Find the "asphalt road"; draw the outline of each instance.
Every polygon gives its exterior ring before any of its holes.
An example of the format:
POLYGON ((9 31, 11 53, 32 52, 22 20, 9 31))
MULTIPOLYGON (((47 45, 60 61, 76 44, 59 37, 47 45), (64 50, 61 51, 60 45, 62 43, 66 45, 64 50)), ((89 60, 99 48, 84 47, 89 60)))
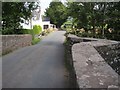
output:
POLYGON ((5 88, 68 88, 69 84, 68 78, 67 75, 68 73, 65 67, 64 62, 64 48, 63 43, 65 39, 64 35, 65 31, 56 31, 43 38, 43 39, 41 42, 35 45, 22 48, 11 53, 2 57, 2 87, 5 88))

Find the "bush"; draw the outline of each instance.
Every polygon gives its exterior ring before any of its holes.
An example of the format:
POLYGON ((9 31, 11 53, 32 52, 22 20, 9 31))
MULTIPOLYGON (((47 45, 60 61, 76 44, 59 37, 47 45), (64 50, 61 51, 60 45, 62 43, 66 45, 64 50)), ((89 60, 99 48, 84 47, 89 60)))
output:
POLYGON ((92 36, 87 34, 89 33, 83 32, 85 33, 80 33, 80 31, 77 36, 83 37, 87 37, 92 36))
POLYGON ((12 29, 4 29, 6 30, 1 30, 3 35, 16 34, 32 34, 32 30, 28 29, 18 29, 14 30, 14 33, 12 29))
POLYGON ((3 30, 3 28, 1 31, 3 35, 14 34, 29 34, 33 35, 40 34, 42 31, 42 27, 39 25, 35 25, 34 24, 33 29, 16 29, 14 30, 10 28, 7 28, 3 30))
POLYGON ((19 33, 20 34, 32 34, 32 29, 21 29, 19 33))
POLYGON ((33 33, 36 35, 41 33, 42 31, 42 27, 39 25, 34 25, 33 28, 33 33))
POLYGON ((47 28, 49 29, 44 29, 44 31, 42 31, 41 35, 43 35, 43 36, 48 34, 56 30, 53 28, 47 28))
POLYGON ((3 35, 15 34, 19 33, 20 29, 18 32, 18 30, 14 30, 11 28, 6 28, 1 30, 3 35))
POLYGON ((108 39, 119 41, 120 41, 120 35, 116 34, 105 34, 105 37, 108 39))
POLYGON ((37 38, 34 38, 32 41, 32 45, 34 45, 40 42, 41 39, 37 38))

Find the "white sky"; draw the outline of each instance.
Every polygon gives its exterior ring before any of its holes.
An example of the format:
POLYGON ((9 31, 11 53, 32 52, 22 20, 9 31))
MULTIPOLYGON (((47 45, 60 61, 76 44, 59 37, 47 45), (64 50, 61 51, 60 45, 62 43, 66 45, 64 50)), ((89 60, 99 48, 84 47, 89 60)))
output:
POLYGON ((43 16, 44 13, 46 8, 50 6, 49 5, 52 0, 40 0, 41 12, 43 16))

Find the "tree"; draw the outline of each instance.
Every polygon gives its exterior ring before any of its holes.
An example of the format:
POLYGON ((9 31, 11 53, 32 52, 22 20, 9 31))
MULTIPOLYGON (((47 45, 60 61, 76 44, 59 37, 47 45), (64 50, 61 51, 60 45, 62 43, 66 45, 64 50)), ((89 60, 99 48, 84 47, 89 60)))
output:
POLYGON ((17 30, 22 27, 20 27, 20 21, 22 24, 23 20, 22 19, 28 20, 30 19, 32 10, 36 9, 38 7, 38 3, 32 2, 2 2, 2 34, 17 34, 18 31, 17 30))
POLYGON ((105 29, 108 29, 108 27, 111 27, 115 29, 119 29, 120 28, 119 23, 120 25, 120 18, 119 20, 120 14, 120 2, 67 2, 67 6, 69 14, 69 16, 73 17, 76 20, 74 20, 77 24, 77 28, 82 28, 93 29, 94 34, 95 32, 95 28, 97 27, 101 29, 102 30, 102 34, 104 37, 105 29))
POLYGON ((56 24, 59 29, 61 25, 66 21, 67 17, 67 12, 66 8, 64 4, 58 0, 57 1, 57 2, 52 1, 49 6, 50 7, 46 9, 45 15, 48 17, 50 17, 50 19, 51 23, 56 24))
POLYGON ((68 2, 67 5, 68 10, 69 14, 68 12, 69 16, 70 16, 74 18, 76 20, 74 20, 77 24, 77 28, 82 28, 82 27, 86 28, 87 27, 87 23, 89 23, 88 19, 91 19, 92 17, 93 10, 92 12, 90 5, 92 4, 90 3, 76 2, 68 2))
POLYGON ((108 27, 112 27, 113 28, 117 31, 118 30, 120 30, 120 17, 119 19, 120 15, 120 0, 119 2, 115 2, 109 3, 108 13, 106 14, 110 17, 107 19, 108 27))

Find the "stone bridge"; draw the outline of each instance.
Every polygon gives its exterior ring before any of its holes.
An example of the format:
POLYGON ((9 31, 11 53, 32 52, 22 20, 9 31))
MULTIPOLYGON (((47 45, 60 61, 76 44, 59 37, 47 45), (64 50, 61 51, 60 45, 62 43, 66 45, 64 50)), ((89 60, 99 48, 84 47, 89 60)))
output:
POLYGON ((72 59, 68 59, 69 64, 73 67, 73 71, 72 71, 74 75, 71 76, 73 76, 72 78, 76 79, 76 81, 77 87, 82 88, 113 88, 119 90, 120 84, 119 79, 120 69, 119 64, 120 66, 120 43, 116 41, 109 40, 103 39, 85 38, 80 38, 76 36, 72 35, 68 35, 67 37, 69 48, 68 48, 70 53, 68 53, 71 58, 72 59))

